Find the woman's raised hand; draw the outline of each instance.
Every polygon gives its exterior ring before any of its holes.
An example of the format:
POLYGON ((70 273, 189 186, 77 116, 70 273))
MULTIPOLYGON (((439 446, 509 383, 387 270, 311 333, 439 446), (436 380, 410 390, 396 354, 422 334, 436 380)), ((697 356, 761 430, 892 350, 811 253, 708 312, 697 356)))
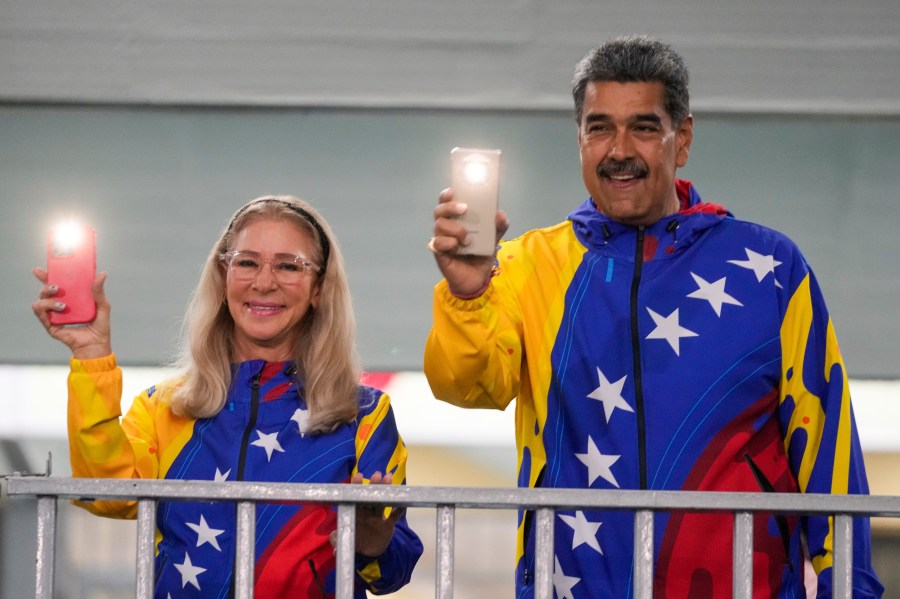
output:
POLYGON ((97 309, 95 318, 92 322, 82 325, 55 325, 50 322, 49 313, 62 311, 65 307, 64 303, 55 297, 59 291, 56 286, 47 284, 47 270, 37 267, 31 270, 35 276, 42 284, 39 294, 39 299, 32 304, 33 311, 50 336, 66 345, 76 359, 90 359, 103 357, 112 354, 110 335, 110 306, 104 291, 104 284, 107 276, 105 272, 99 273, 93 283, 93 294, 97 309))

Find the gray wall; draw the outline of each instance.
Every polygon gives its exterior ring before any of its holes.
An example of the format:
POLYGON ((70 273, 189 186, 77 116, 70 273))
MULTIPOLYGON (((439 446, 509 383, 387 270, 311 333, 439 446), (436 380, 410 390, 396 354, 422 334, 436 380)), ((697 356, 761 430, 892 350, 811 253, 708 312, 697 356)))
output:
POLYGON ((895 0, 758 0, 738 3, 715 0, 653 0, 616 3, 593 0, 414 0, 302 0, 227 1, 223 0, 73 0, 4 0, 0 5, 0 100, 101 103, 302 105, 416 107, 567 108, 571 67, 589 48, 605 38, 626 33, 651 33, 671 41, 692 67, 695 108, 703 110, 821 112, 900 114, 900 42, 900 4, 895 0))
POLYGON ((727 7, 711 0, 631 2, 621 6, 584 0, 404 1, 355 2, 266 0, 262 2, 98 0, 6 0, 0 4, 0 253, 0 363, 61 363, 67 353, 42 332, 28 309, 39 285, 27 271, 42 262, 46 229, 59 215, 78 214, 98 230, 99 267, 110 272, 108 289, 114 308, 114 346, 125 364, 164 364, 177 338, 183 308, 207 249, 234 209, 261 193, 293 193, 314 202, 336 229, 346 253, 359 322, 359 350, 368 369, 418 369, 430 315, 430 289, 438 277, 425 246, 437 192, 447 184, 447 152, 455 145, 499 147, 504 150, 502 201, 513 222, 512 234, 561 220, 583 198, 568 89, 572 66, 590 47, 614 34, 644 32, 661 36, 683 53, 691 70, 696 133, 691 162, 682 174, 695 180, 706 199, 724 203, 738 215, 779 228, 798 240, 816 270, 829 300, 852 375, 900 377, 900 324, 893 313, 899 297, 896 189, 900 189, 900 3, 895 0, 756 2, 727 7))
MULTIPOLYGON (((76 213, 97 227, 99 267, 109 272, 108 290, 113 306, 114 346, 125 364, 165 363, 176 339, 184 306, 209 247, 234 210, 250 198, 266 193, 293 193, 311 200, 335 228, 346 256, 359 323, 360 352, 368 369, 420 369, 423 343, 430 320, 430 291, 439 276, 425 247, 437 192, 448 183, 448 150, 455 145, 499 147, 504 151, 501 200, 513 223, 511 234, 562 220, 583 199, 574 126, 567 113, 334 110, 90 108, 0 106, 0 250, 3 285, 0 289, 0 362, 61 363, 67 356, 62 347, 48 339, 29 311, 38 286, 28 269, 44 263, 44 235, 54 216, 76 213)), ((900 320, 894 316, 900 293, 899 235, 900 119, 860 119, 825 117, 745 117, 697 114, 693 155, 682 176, 693 179, 706 199, 726 204, 736 215, 775 227, 794 237, 810 260, 826 293, 852 376, 900 376, 900 320)))

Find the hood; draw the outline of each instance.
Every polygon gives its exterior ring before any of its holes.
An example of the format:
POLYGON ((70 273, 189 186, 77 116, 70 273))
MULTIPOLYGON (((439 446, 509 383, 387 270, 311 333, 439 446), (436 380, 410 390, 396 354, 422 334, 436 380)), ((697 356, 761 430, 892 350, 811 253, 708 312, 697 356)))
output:
MULTIPOLYGON (((708 229, 716 225, 724 219, 733 217, 723 206, 704 202, 689 181, 676 179, 676 189, 681 205, 679 212, 666 217, 651 225, 645 227, 644 261, 664 258, 679 253, 688 247, 708 229)), ((590 197, 568 216, 580 242, 590 250, 595 250, 607 254, 619 254, 627 258, 634 256, 635 238, 639 227, 620 223, 611 219, 596 208, 590 197)))

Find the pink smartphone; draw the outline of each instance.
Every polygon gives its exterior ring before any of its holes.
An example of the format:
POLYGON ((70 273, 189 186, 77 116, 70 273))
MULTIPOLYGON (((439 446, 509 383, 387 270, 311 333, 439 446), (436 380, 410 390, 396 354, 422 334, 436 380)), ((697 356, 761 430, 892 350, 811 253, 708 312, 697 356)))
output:
POLYGON ((60 312, 49 312, 50 323, 57 325, 90 323, 96 316, 96 308, 92 288, 96 270, 96 243, 94 230, 89 226, 65 224, 51 230, 47 242, 47 262, 48 284, 56 285, 59 290, 55 297, 66 304, 66 308, 60 312))

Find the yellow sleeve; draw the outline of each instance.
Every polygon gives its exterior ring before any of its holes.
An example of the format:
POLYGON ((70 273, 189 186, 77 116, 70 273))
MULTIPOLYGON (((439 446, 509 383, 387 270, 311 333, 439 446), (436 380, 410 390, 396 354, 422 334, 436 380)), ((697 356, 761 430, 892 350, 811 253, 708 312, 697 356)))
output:
POLYGON ((433 325, 426 343, 424 358, 424 371, 435 397, 461 407, 505 409, 519 392, 523 350, 521 323, 521 312, 512 289, 506 286, 503 276, 493 278, 486 292, 480 297, 470 300, 457 299, 450 292, 446 280, 442 280, 434 289, 433 312, 433 325))
MULTIPOLYGON (((107 357, 90 360, 71 359, 68 383, 68 425, 70 458, 73 476, 83 478, 158 478, 159 462, 157 457, 152 403, 145 392, 135 399, 128 418, 127 430, 120 421, 121 415, 122 373, 113 354, 107 357)), ((77 502, 93 513, 115 517, 134 518, 136 513, 135 502, 77 502)))

